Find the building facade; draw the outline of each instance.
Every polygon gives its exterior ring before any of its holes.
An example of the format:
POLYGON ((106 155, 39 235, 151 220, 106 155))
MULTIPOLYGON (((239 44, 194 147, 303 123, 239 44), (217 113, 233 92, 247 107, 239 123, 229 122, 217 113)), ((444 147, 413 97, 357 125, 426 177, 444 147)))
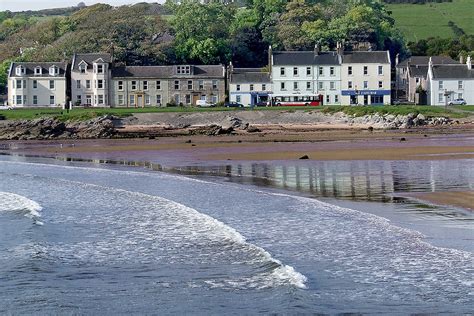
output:
POLYGON ((269 72, 265 69, 261 68, 233 68, 231 64, 229 68, 229 101, 241 103, 245 106, 268 105, 269 97, 272 93, 272 84, 269 72))
POLYGON ((168 104, 181 105, 196 105, 197 100, 205 100, 214 104, 225 100, 225 67, 222 65, 209 65, 205 66, 187 65, 178 65, 174 66, 137 66, 117 67, 112 70, 111 101, 112 106, 142 107, 147 106, 165 106, 168 104))
POLYGON ((316 46, 314 51, 280 51, 272 52, 270 48, 270 59, 269 63, 271 71, 271 78, 273 85, 272 99, 293 101, 293 100, 317 98, 322 97, 323 104, 333 105, 337 105, 341 104, 341 97, 340 93, 341 85, 341 56, 336 52, 323 52, 316 46))
POLYGON ((370 105, 391 104, 391 67, 389 51, 358 51, 354 52, 346 52, 342 53, 341 82, 342 105, 370 105))
POLYGON ((434 65, 432 61, 429 62, 428 71, 427 90, 429 105, 444 106, 457 99, 464 99, 467 104, 474 104, 474 71, 472 67, 472 58, 468 56, 466 64, 450 65, 434 65))
POLYGON ((8 105, 21 107, 52 106, 61 106, 67 103, 67 63, 57 62, 38 63, 30 62, 15 62, 10 65, 8 76, 8 105))
POLYGON ((93 53, 91 54, 74 54, 71 69, 71 99, 74 105, 81 106, 85 106, 104 107, 110 105, 109 99, 112 62, 112 55, 105 53, 93 53))

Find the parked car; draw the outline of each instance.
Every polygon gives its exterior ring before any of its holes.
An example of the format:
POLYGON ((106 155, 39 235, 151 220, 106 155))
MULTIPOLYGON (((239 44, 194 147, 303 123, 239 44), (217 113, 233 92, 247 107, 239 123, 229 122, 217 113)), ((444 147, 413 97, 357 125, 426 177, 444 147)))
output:
POLYGON ((257 102, 256 105, 258 107, 268 106, 269 104, 269 102, 265 101, 259 101, 261 102, 257 102))
POLYGON ((224 103, 224 106, 227 107, 236 107, 240 108, 244 107, 244 105, 240 103, 233 101, 229 102, 224 103))
POLYGON ((465 100, 461 98, 462 99, 456 99, 448 102, 448 105, 466 105, 466 101, 465 100))
POLYGON ((214 105, 214 104, 206 100, 197 100, 196 103, 197 106, 202 107, 213 107, 214 105))

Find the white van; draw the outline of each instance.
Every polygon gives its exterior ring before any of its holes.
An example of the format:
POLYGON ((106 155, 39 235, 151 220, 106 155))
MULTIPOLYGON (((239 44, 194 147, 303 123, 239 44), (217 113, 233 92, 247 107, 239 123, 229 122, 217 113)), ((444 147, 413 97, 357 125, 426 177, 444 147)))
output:
POLYGON ((212 103, 207 101, 208 100, 197 100, 196 103, 197 106, 202 107, 212 107, 215 105, 213 104, 212 103))

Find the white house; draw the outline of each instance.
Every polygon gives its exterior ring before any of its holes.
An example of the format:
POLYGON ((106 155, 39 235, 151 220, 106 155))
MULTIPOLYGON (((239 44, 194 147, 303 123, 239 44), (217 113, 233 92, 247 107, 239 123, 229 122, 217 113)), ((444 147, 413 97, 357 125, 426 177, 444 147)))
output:
POLYGON ((112 55, 105 53, 93 53, 91 54, 74 54, 71 69, 71 97, 73 104, 77 105, 98 106, 109 106, 109 85, 111 78, 112 55))
POLYGON ((321 52, 317 44, 314 51, 278 51, 272 52, 270 47, 270 61, 271 77, 273 84, 273 91, 272 98, 275 100, 290 101, 305 100, 314 100, 322 97, 323 104, 341 104, 341 56, 336 52, 321 52))
POLYGON ((237 102, 242 104, 245 106, 254 106, 260 104, 266 104, 269 100, 269 96, 272 92, 272 84, 269 72, 267 70, 260 68, 233 68, 231 63, 229 70, 229 100, 232 102, 237 102))
POLYGON ((391 67, 389 51, 356 51, 352 52, 343 52, 342 57, 341 84, 342 104, 347 105, 355 105, 360 104, 364 105, 391 104, 391 67))
POLYGON ((436 65, 430 60, 428 68, 427 89, 429 105, 434 105, 443 106, 456 99, 464 99, 467 104, 474 104, 474 71, 472 68, 472 60, 470 56, 467 59, 466 64, 436 65))
POLYGON ((66 76, 67 64, 62 62, 44 62, 40 63, 30 62, 13 62, 10 66, 8 77, 8 104, 17 107, 30 106, 34 107, 39 106, 60 106, 66 103, 66 97, 67 83, 66 76))

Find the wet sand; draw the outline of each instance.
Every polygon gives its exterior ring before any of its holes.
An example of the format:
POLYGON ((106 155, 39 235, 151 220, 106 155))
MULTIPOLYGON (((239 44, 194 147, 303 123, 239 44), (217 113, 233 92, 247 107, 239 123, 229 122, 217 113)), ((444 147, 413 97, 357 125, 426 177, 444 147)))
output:
POLYGON ((435 192, 427 192, 405 193, 401 195, 401 196, 415 199, 438 205, 449 205, 466 209, 474 211, 474 191, 437 191, 435 192))

